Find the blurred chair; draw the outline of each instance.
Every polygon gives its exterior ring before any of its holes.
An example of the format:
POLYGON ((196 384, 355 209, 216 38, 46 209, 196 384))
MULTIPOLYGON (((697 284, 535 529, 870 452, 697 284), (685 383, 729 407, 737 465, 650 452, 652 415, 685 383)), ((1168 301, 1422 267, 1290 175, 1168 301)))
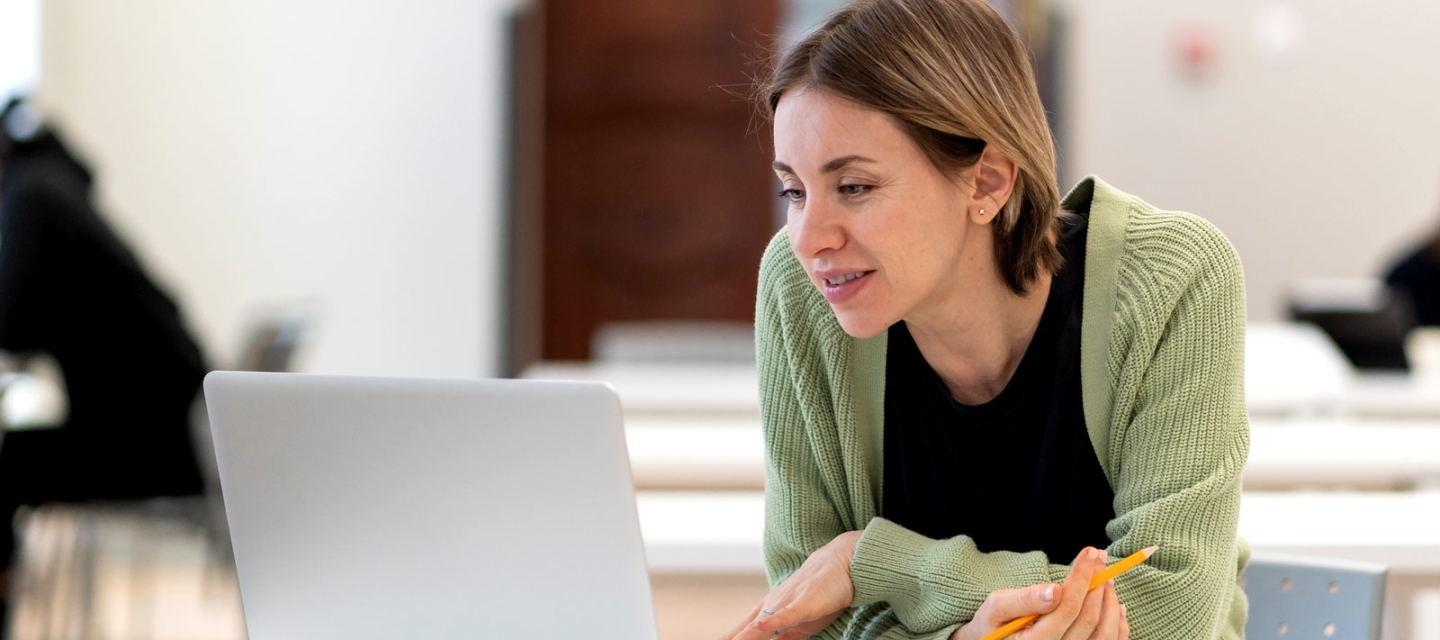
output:
POLYGON ((644 322, 607 323, 597 329, 592 341, 592 359, 599 362, 612 363, 676 363, 701 362, 753 363, 755 359, 754 329, 751 323, 718 321, 652 321, 644 322))
MULTIPOLYGON (((19 539, 9 640, 45 640, 55 638, 117 639, 174 637, 242 640, 245 635, 239 603, 227 522, 203 391, 191 407, 191 432, 206 494, 191 498, 161 498, 132 503, 48 504, 26 510, 15 519, 19 539)), ((290 305, 256 314, 241 349, 238 369, 280 372, 289 371, 309 335, 313 314, 308 305, 290 305)))
POLYGON ((14 593, 22 595, 13 602, 8 640, 53 640, 58 639, 117 640, 183 638, 190 640, 242 640, 246 636, 233 566, 217 571, 210 561, 208 537, 204 528, 190 519, 154 516, 153 509, 139 510, 117 505, 83 505, 52 503, 22 510, 16 520, 24 544, 15 569, 14 593))
POLYGON ((1255 640, 1274 638, 1357 640, 1380 640, 1384 605, 1387 568, 1376 564, 1277 554, 1254 554, 1239 581, 1249 600, 1249 618, 1246 624, 1246 637, 1255 640))
POLYGON ((240 360, 237 364, 237 370, 267 372, 291 372, 296 354, 304 344, 313 325, 315 313, 310 305, 304 303, 278 307, 272 310, 259 313, 252 322, 241 350, 240 360))
MULTIPOLYGON (((298 354, 309 340, 315 321, 316 313, 314 305, 306 302, 277 306, 253 313, 240 350, 236 370, 268 372, 291 372, 298 354)), ((228 526, 210 425, 202 391, 196 398, 191 414, 192 440, 195 444, 197 457, 204 482, 209 511, 209 525, 215 552, 218 558, 228 562, 231 551, 228 526)))

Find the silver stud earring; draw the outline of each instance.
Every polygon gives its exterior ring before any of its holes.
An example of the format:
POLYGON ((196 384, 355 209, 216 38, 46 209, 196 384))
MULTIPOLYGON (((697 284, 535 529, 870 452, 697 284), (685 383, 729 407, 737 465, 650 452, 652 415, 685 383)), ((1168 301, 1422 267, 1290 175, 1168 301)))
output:
POLYGON ((985 214, 985 210, 984 209, 981 209, 979 210, 979 214, 982 218, 985 214))

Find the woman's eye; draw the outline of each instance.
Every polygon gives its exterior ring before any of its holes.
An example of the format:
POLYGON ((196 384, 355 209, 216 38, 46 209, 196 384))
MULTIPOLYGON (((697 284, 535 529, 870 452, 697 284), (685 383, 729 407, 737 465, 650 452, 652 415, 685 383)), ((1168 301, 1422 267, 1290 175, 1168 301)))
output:
POLYGON ((848 185, 841 185, 839 188, 840 192, 845 195, 854 196, 862 195, 867 192, 872 188, 870 185, 856 184, 850 184, 848 185))
POLYGON ((793 202, 797 202, 803 200, 805 194, 802 190, 792 188, 788 189, 784 189, 779 192, 778 196, 793 202))

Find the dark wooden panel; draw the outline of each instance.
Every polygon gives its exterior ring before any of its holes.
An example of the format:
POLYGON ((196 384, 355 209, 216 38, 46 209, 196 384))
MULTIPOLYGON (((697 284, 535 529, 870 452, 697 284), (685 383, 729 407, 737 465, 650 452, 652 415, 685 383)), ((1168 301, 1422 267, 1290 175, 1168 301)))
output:
POLYGON ((524 5, 513 16, 509 25, 510 98, 507 117, 509 123, 507 208, 510 214, 507 235, 510 241, 505 249, 508 272, 506 295, 505 342, 502 346, 502 375, 513 376, 520 374, 526 366, 542 357, 543 277, 543 234, 544 46, 543 14, 540 6, 524 5))
POLYGON ((752 132, 751 107, 743 97, 760 43, 776 29, 776 0, 628 0, 617 2, 555 0, 546 4, 546 48, 544 286, 544 357, 552 359, 586 358, 594 328, 608 321, 664 319, 751 320, 760 252, 773 231, 773 180, 769 168, 768 140, 752 132))

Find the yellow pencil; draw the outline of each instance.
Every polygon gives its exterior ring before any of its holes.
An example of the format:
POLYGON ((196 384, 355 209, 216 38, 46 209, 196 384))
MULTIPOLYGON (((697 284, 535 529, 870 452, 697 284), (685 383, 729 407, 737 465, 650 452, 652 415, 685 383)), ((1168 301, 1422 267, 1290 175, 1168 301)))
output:
MULTIPOLYGON (((1158 545, 1143 549, 1111 565, 1094 576, 1087 590, 1093 590, 1119 575, 1125 571, 1143 562, 1159 549, 1158 545)), ((1037 619, 1039 615, 1029 615, 1016 619, 985 636, 980 640, 1000 640, 1007 637, 1023 628, 1037 619)))

